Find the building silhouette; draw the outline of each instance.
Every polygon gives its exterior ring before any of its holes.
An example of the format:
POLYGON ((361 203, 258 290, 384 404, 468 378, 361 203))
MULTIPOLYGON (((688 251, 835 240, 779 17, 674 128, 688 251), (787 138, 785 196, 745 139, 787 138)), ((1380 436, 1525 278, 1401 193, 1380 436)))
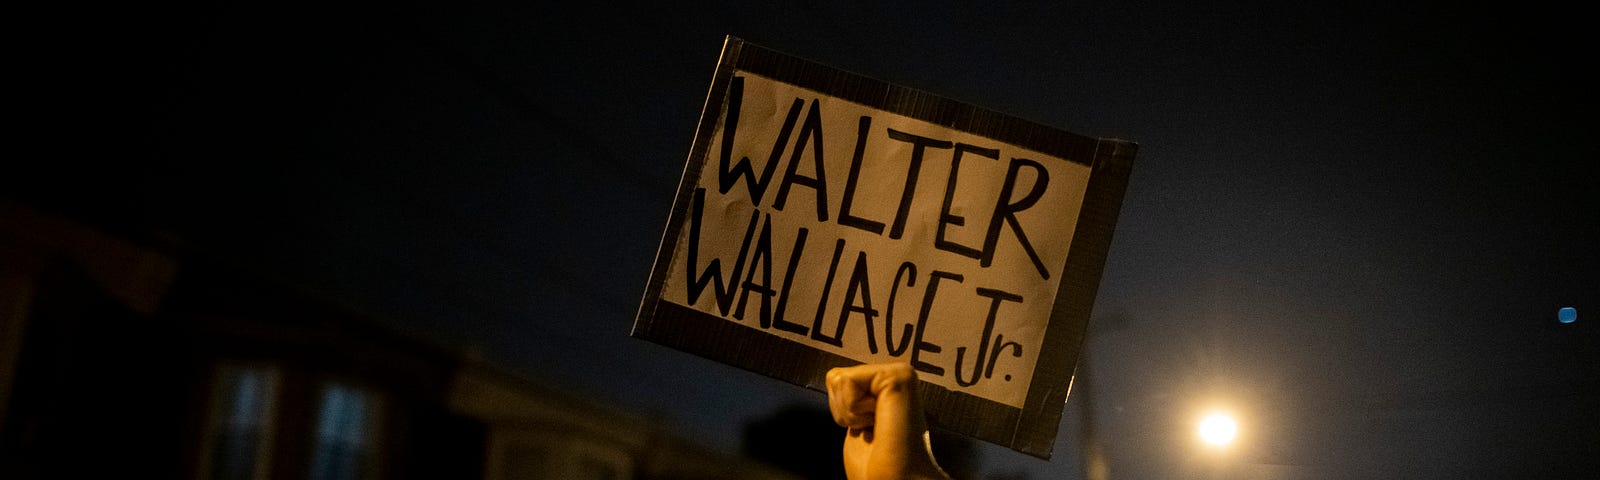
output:
POLYGON ((546 479, 791 479, 797 476, 753 460, 711 450, 641 416, 514 373, 461 349, 386 329, 379 320, 279 282, 163 242, 137 241, 108 234, 59 216, 0 201, 0 479, 125 477, 235 479, 479 478, 497 480, 546 479))

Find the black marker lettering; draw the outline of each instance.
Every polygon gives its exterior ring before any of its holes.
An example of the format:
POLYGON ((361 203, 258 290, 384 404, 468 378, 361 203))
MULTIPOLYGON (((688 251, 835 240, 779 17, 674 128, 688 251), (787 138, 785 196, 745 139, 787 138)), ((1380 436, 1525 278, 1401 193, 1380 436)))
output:
POLYGON ((836 346, 842 346, 842 341, 836 337, 831 338, 821 333, 821 328, 831 287, 837 270, 839 260, 845 245, 845 239, 837 239, 834 251, 830 265, 819 300, 815 318, 811 330, 810 338, 836 346))
POLYGON ((712 284, 720 315, 726 315, 733 300, 733 288, 741 275, 750 244, 760 213, 752 210, 751 218, 744 236, 740 252, 726 284, 722 283, 721 259, 712 259, 697 280, 694 272, 697 262, 700 228, 700 220, 702 215, 705 192, 704 188, 696 188, 691 206, 689 246, 687 254, 688 296, 690 305, 696 304, 707 284, 712 284))
POLYGON ((772 313, 772 297, 777 294, 771 287, 772 258, 771 253, 771 214, 766 214, 763 219, 762 225, 757 238, 755 249, 751 256, 749 267, 737 304, 733 317, 743 321, 749 295, 753 291, 761 295, 760 324, 764 329, 770 326, 772 313), (754 282, 758 267, 761 274, 761 283, 754 282))
POLYGON ((842 338, 848 318, 852 312, 863 314, 869 349, 870 353, 876 354, 878 350, 876 343, 876 336, 873 326, 873 318, 879 313, 871 304, 866 255, 864 251, 859 253, 847 288, 834 339, 842 344, 842 338), (858 294, 861 301, 859 305, 855 303, 858 294))
POLYGON ((952 142, 934 139, 906 133, 887 128, 888 135, 891 139, 911 143, 913 148, 908 167, 907 177, 895 218, 891 227, 889 237, 893 239, 900 239, 903 233, 915 191, 921 165, 926 148, 951 148, 952 142))
POLYGON ((1039 163, 1029 159, 1013 158, 1008 170, 1004 184, 998 198, 987 232, 980 265, 987 268, 992 262, 996 248, 1002 221, 1010 225, 1013 232, 1040 273, 1043 279, 1049 279, 1049 273, 1027 239, 1015 214, 1028 208, 1038 201, 1047 187, 1049 179, 1047 170, 1039 163), (1010 202, 1020 168, 1026 166, 1036 171, 1036 178, 1029 191, 1021 200, 1010 202))
POLYGON ((976 288, 977 294, 992 299, 978 347, 974 359, 974 366, 972 370, 972 376, 970 380, 963 379, 961 373, 962 364, 968 347, 958 347, 955 368, 956 372, 955 377, 957 384, 964 387, 974 385, 982 379, 981 375, 984 371, 984 361, 999 307, 1002 301, 1022 302, 1021 296, 993 289, 983 288, 976 288))
POLYGON ((962 283, 963 277, 958 274, 935 270, 930 273, 930 277, 917 322, 910 363, 914 369, 936 375, 944 375, 944 369, 926 362, 921 361, 921 352, 938 353, 942 351, 942 346, 923 341, 923 337, 927 327, 927 323, 937 291, 940 280, 947 279, 962 283))
POLYGON ((946 226, 951 225, 964 226, 964 217, 951 214, 951 208, 956 188, 960 162, 963 153, 971 152, 992 159, 998 160, 999 154, 998 150, 980 147, 961 143, 955 145, 935 238, 935 248, 947 251, 975 259, 979 259, 981 255, 980 250, 945 240, 946 226))
POLYGON ((906 287, 915 287, 916 266, 908 261, 902 263, 896 274, 890 291, 889 302, 885 312, 885 341, 888 352, 891 357, 899 357, 905 352, 909 345, 913 327, 909 324, 902 328, 898 343, 895 341, 893 317, 896 296, 900 285, 900 281, 903 276, 906 280, 906 287))
POLYGON ((793 282, 795 273, 798 268, 808 235, 808 228, 800 227, 798 231, 796 240, 789 261, 782 290, 779 296, 776 313, 773 319, 773 327, 783 331, 804 335, 808 334, 808 328, 804 325, 783 320, 786 314, 789 295, 793 282))
POLYGON ((772 206, 776 210, 783 211, 791 185, 798 184, 813 188, 816 193, 816 205, 818 222, 828 221, 826 184, 823 155, 824 145, 822 137, 821 118, 818 101, 813 99, 806 119, 803 125, 784 177, 772 206), (806 177, 795 173, 802 155, 811 139, 816 143, 812 148, 816 177, 806 177))
MULTIPOLYGON (((998 356, 1008 348, 1012 348, 1012 356, 1018 358, 1022 357, 1022 348, 1019 343, 1012 341, 1006 341, 1003 335, 997 335, 995 341, 996 347, 989 356, 988 364, 985 369, 984 378, 987 379, 992 377, 998 356)), ((1007 382, 1011 380, 1011 375, 1007 374, 1004 378, 1007 382)))
POLYGON ((743 89, 744 77, 734 77, 731 83, 720 154, 719 193, 725 195, 742 176, 746 181, 752 204, 759 205, 761 200, 785 148, 803 103, 799 98, 794 101, 778 137, 775 141, 770 156, 762 171, 761 178, 757 180, 748 157, 743 157, 730 169, 730 159, 736 134, 743 89))
POLYGON ((884 227, 884 223, 854 216, 850 212, 857 185, 862 160, 872 121, 870 116, 861 116, 858 123, 858 136, 848 175, 840 210, 838 222, 842 225, 881 235, 884 227))

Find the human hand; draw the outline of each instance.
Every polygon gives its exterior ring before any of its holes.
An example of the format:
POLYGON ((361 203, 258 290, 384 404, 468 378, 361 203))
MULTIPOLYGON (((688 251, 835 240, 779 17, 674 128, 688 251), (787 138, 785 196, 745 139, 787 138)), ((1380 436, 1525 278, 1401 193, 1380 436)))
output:
POLYGON ((928 440, 926 423, 916 391, 916 373, 909 364, 870 364, 832 369, 827 373, 826 380, 830 409, 836 423, 847 428, 843 451, 843 460, 847 478, 853 480, 950 479, 934 460, 928 440))

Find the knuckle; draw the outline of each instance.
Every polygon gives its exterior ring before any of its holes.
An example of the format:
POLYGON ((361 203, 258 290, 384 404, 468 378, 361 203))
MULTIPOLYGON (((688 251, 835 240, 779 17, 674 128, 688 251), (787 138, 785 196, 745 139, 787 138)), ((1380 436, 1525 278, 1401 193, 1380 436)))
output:
POLYGON ((897 380, 906 381, 911 381, 916 379, 916 370, 908 363, 897 363, 889 365, 888 372, 897 380))

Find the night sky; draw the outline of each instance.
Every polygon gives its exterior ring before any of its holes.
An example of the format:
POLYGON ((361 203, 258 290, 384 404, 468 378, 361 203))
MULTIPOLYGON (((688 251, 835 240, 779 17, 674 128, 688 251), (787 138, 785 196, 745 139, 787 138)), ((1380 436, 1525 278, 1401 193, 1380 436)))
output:
POLYGON ((982 450, 986 472, 1029 472, 1035 478, 1081 478, 1080 435, 1086 405, 1114 478, 1187 478, 1227 470, 1235 478, 1573 478, 1600 471, 1600 199, 1598 184, 1591 14, 1532 4, 1433 7, 1389 2, 1236 2, 1213 6, 1102 2, 1043 7, 832 2, 701 2, 628 8, 530 2, 472 5, 388 2, 357 6, 288 1, 49 6, 9 76, 21 80, 27 149, 13 149, 2 173, 6 196, 144 240, 181 243, 379 316, 397 329, 472 348, 507 368, 646 415, 722 450, 737 452, 741 425, 795 402, 822 404, 823 395, 628 337, 724 35, 1077 133, 1136 141, 1140 147, 1089 329, 1085 362, 1049 463, 997 447, 982 450), (1206 402, 1231 404, 1242 417, 1241 446, 1222 464, 1196 450, 1190 424, 1206 402), (1576 307, 1577 323, 1557 323, 1559 307, 1576 307))

